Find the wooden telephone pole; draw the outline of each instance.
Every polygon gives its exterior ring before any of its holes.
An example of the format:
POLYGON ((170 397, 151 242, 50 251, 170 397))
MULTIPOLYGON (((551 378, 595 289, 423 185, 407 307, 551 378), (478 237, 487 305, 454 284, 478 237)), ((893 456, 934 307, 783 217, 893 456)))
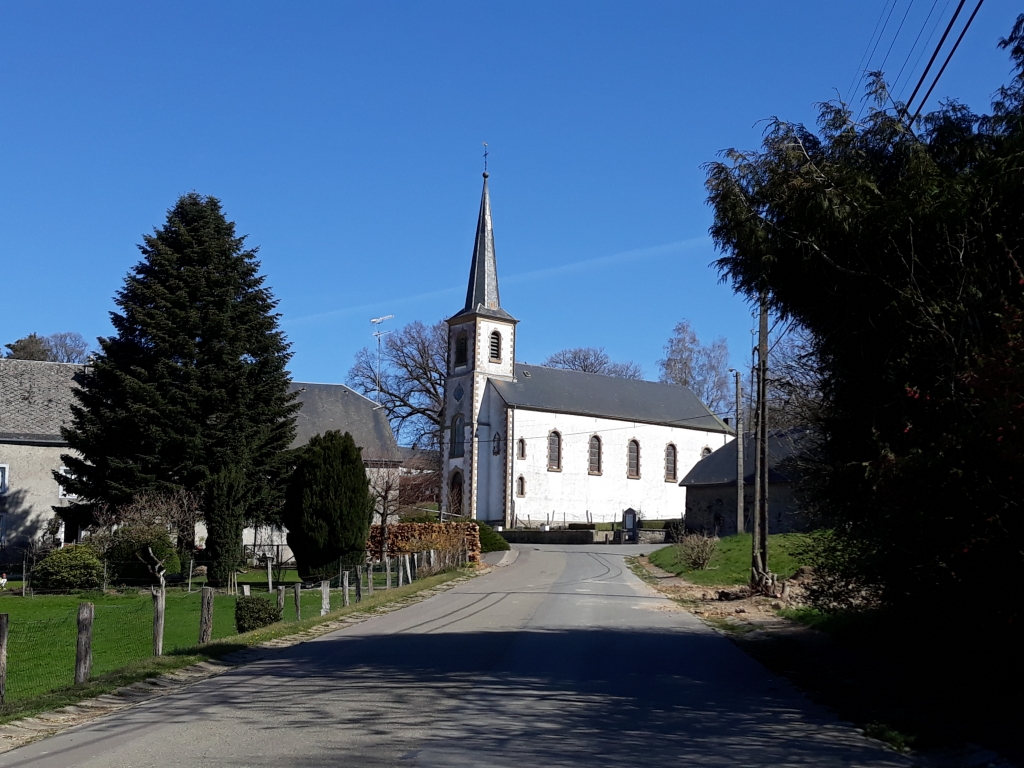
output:
POLYGON ((754 495, 751 584, 755 591, 767 594, 774 594, 774 577, 769 570, 768 553, 768 504, 767 399, 768 347, 768 315, 766 294, 762 292, 759 303, 759 323, 757 357, 756 400, 754 419, 754 495))
POLYGON ((745 448, 742 413, 742 396, 741 371, 735 370, 735 411, 737 458, 737 497, 736 520, 737 534, 741 534, 745 531, 744 512, 744 493, 745 489, 744 476, 744 452, 745 448))

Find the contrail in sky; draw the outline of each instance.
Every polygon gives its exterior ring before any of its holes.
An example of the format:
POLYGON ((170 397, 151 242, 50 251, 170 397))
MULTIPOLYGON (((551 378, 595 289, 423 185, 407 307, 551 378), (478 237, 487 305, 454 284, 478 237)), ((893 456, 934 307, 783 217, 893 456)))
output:
MULTIPOLYGON (((515 274, 499 276, 502 284, 514 284, 528 282, 541 278, 577 272, 586 269, 637 260, 690 250, 711 243, 707 235, 655 246, 627 251, 607 256, 583 260, 567 264, 515 274)), ((282 325, 291 325, 357 313, 372 312, 385 306, 389 308, 411 304, 461 293, 465 288, 455 286, 398 298, 393 298, 355 306, 351 306, 295 318, 282 318, 282 325)))

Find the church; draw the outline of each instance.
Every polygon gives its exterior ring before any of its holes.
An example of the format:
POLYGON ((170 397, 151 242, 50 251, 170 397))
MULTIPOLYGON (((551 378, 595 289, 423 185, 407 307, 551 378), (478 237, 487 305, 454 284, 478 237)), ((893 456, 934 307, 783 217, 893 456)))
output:
POLYGON ((501 307, 488 185, 485 173, 465 306, 449 319, 445 405, 442 506, 445 511, 504 526, 570 522, 606 522, 621 519, 622 512, 631 507, 648 519, 681 518, 684 512, 686 489, 678 484, 698 461, 732 440, 734 430, 712 413, 687 387, 516 363, 515 354, 519 321, 501 307))

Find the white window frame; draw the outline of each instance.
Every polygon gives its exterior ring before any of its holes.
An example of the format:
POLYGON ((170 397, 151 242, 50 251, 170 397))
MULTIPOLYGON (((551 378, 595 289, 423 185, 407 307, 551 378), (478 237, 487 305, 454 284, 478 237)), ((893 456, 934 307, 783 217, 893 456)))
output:
MULTIPOLYGON (((68 493, 65 489, 63 485, 58 482, 58 486, 59 490, 58 494, 59 498, 74 500, 78 498, 77 494, 68 493)), ((71 478, 73 476, 69 469, 65 466, 61 466, 59 470, 59 474, 71 478)))

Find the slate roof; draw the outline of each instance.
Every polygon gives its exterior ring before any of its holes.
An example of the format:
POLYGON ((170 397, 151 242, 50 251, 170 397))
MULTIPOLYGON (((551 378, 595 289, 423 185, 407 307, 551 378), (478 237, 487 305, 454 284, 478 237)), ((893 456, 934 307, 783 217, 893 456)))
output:
POLYGON ((507 404, 530 409, 602 417, 635 422, 675 426, 730 434, 730 428, 713 414, 687 387, 516 363, 514 381, 490 379, 490 383, 507 404))
MULTIPOLYGON (((769 483, 789 483, 796 479, 797 473, 792 465, 793 460, 809 447, 808 430, 801 428, 768 432, 768 469, 769 483)), ((727 485, 736 485, 737 442, 733 440, 699 461, 680 482, 680 486, 727 485)), ((754 477, 754 446, 753 433, 744 433, 744 483, 752 485, 754 477)))
POLYGON ((501 308, 498 285, 494 239, 489 197, 488 174, 484 172, 484 180, 465 306, 449 320, 465 315, 476 314, 507 320, 514 320, 511 315, 501 308))
POLYGON ((59 429, 69 424, 71 419, 71 406, 75 401, 72 392, 78 386, 87 369, 85 365, 2 358, 0 362, 0 442, 20 442, 65 445, 59 429))
POLYGON ((364 459, 398 457, 398 448, 384 409, 378 408, 374 402, 345 385, 293 382, 290 386, 290 391, 299 391, 298 400, 302 406, 297 415, 296 434, 292 447, 304 445, 316 434, 331 430, 351 433, 356 443, 362 450, 364 459))

